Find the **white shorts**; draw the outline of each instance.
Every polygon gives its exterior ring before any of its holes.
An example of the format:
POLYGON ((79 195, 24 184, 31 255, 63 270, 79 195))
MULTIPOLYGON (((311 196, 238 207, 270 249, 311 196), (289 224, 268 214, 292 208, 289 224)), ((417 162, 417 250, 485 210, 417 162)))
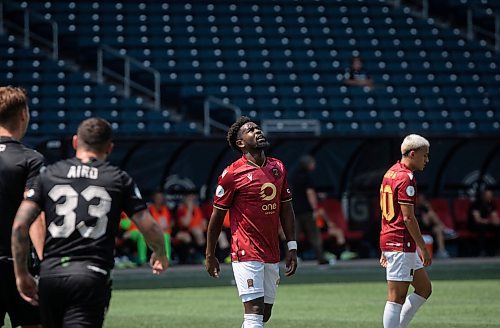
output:
POLYGON ((384 256, 387 258, 386 276, 387 281, 403 281, 412 282, 415 271, 423 268, 423 264, 421 259, 419 255, 415 252, 384 252, 384 256))
POLYGON ((254 261, 250 261, 246 262, 236 262, 232 263, 233 272, 239 295, 242 301, 245 302, 262 297, 264 297, 264 302, 268 304, 273 304, 275 299, 280 277, 279 274, 279 263, 265 263, 254 261))

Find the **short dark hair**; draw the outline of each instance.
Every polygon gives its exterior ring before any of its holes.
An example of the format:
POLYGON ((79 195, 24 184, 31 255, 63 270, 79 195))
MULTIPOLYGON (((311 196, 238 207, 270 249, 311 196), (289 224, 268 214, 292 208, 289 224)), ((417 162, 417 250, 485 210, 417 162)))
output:
POLYGON ((0 87, 0 125, 2 125, 9 129, 15 129, 19 126, 19 122, 14 120, 16 116, 20 112, 27 109, 27 93, 25 89, 18 87, 7 86, 5 87, 0 87))
POLYGON ((228 131, 227 136, 227 140, 229 145, 232 149, 238 151, 242 152, 236 144, 236 142, 238 139, 239 131, 243 125, 249 122, 251 122, 250 118, 249 118, 245 116, 241 116, 236 122, 232 124, 228 131))
POLYGON ((91 150, 99 152, 105 152, 107 148, 111 142, 112 138, 112 129, 111 124, 107 121, 101 118, 97 118, 93 117, 85 120, 81 122, 78 128, 77 133, 79 145, 91 150))

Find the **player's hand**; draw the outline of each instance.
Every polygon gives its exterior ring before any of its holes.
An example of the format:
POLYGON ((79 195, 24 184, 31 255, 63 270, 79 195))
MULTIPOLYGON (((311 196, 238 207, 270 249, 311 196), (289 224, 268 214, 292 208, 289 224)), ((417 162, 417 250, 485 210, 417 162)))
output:
POLYGON ((426 247, 420 249, 421 253, 422 260, 424 267, 427 267, 431 265, 432 263, 432 258, 429 252, 426 247))
POLYGON ((154 275, 158 275, 167 269, 169 265, 168 259, 167 259, 166 255, 159 256, 155 253, 153 252, 150 259, 150 265, 152 268, 152 272, 154 275))
POLYGON ((291 276, 296 273, 295 272, 297 268, 298 263, 297 260, 297 250, 293 249, 288 251, 286 257, 286 267, 285 276, 291 276))
POLYGON ((208 273, 211 277, 218 278, 219 278, 220 268, 218 259, 213 255, 208 255, 206 258, 205 263, 206 269, 208 273))
POLYGON ((38 304, 38 285, 36 280, 31 274, 27 273, 27 274, 20 275, 16 278, 16 282, 17 288, 22 298, 26 301, 35 306, 39 305, 38 304))
POLYGON ((387 267, 387 259, 383 253, 382 252, 380 259, 380 265, 385 268, 387 267))

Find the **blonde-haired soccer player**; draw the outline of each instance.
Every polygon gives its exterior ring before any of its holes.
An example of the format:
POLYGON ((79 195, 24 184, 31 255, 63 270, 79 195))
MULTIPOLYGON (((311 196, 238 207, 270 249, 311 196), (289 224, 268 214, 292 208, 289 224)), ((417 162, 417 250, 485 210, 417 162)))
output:
POLYGON ((401 145, 402 158, 385 173, 380 190, 380 204, 382 212, 382 219, 380 239, 381 256, 380 263, 386 270, 386 277, 388 285, 388 297, 383 316, 383 324, 385 328, 392 328, 407 327, 409 323, 419 308, 424 304, 431 294, 432 290, 431 283, 424 267, 431 265, 432 259, 426 248, 415 216, 414 209, 416 194, 416 182, 413 172, 423 170, 429 161, 429 151, 430 143, 423 137, 412 133, 404 139, 401 145), (410 283, 415 288, 414 292, 407 296, 410 283), (416 249, 418 245, 421 251, 422 259, 418 255, 416 249))

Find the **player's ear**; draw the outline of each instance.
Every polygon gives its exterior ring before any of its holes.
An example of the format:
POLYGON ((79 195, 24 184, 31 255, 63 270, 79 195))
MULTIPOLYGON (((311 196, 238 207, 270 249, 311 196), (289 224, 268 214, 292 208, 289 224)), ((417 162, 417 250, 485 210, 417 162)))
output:
POLYGON ((106 154, 108 155, 112 152, 114 145, 112 142, 108 145, 107 151, 106 149, 106 154))
POLYGON ((238 139, 237 141, 236 139, 236 145, 240 148, 244 148, 244 143, 242 139, 238 139))
POLYGON ((78 145, 78 139, 77 135, 74 135, 72 138, 72 145, 74 150, 76 150, 78 145))

